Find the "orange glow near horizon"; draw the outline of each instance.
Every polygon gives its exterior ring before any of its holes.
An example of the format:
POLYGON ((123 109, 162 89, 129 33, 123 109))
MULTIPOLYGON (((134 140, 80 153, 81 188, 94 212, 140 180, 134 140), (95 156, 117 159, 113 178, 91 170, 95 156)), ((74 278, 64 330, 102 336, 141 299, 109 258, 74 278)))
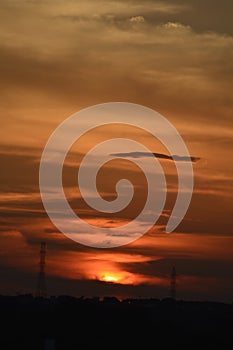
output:
POLYGON ((137 283, 135 275, 126 271, 123 271, 119 269, 121 268, 116 268, 116 270, 102 272, 102 271, 97 273, 97 279, 100 281, 108 283, 125 284, 133 284, 137 283))
POLYGON ((119 276, 118 276, 111 274, 105 273, 107 274, 104 274, 101 280, 102 280, 106 282, 112 283, 116 283, 119 282, 120 279, 119 276))
POLYGON ((138 273, 131 273, 127 271, 124 271, 119 269, 118 271, 110 272, 106 272, 97 274, 97 279, 100 281, 108 283, 112 283, 124 285, 136 285, 143 284, 164 285, 164 281, 160 278, 154 276, 150 276, 150 277, 137 274, 138 273))

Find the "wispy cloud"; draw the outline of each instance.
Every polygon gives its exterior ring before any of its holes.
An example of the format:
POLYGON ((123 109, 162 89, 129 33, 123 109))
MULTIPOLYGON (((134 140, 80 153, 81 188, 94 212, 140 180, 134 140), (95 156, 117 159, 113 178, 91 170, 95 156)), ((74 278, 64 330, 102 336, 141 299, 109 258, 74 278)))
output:
POLYGON ((154 157, 160 159, 170 160, 172 161, 195 162, 199 161, 202 158, 194 156, 189 157, 176 155, 171 156, 164 154, 160 153, 140 152, 129 152, 127 153, 115 153, 110 155, 113 156, 125 158, 137 158, 150 157, 154 157))

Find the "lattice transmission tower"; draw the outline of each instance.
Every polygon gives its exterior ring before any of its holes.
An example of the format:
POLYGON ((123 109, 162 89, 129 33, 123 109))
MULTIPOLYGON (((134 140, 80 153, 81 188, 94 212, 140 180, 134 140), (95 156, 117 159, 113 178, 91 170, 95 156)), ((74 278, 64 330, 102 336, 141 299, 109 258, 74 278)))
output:
POLYGON ((170 277, 170 296, 172 299, 176 299, 176 279, 177 275, 176 271, 175 266, 173 266, 170 277))
POLYGON ((46 287, 45 268, 46 247, 46 242, 41 242, 40 251, 40 256, 39 269, 37 287, 36 292, 36 296, 39 297, 45 297, 47 296, 46 287))

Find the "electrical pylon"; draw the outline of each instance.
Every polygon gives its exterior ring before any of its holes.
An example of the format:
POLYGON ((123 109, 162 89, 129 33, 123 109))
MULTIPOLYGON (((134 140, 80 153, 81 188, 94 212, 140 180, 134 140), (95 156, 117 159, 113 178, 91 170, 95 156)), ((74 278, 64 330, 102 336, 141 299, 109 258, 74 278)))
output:
POLYGON ((172 299, 176 299, 176 278, 177 276, 175 267, 174 265, 171 272, 170 281, 170 296, 172 299))
POLYGON ((45 242, 41 242, 40 253, 39 271, 38 276, 38 282, 37 286, 36 295, 38 297, 46 297, 47 294, 46 289, 45 270, 45 264, 46 248, 46 244, 45 242))

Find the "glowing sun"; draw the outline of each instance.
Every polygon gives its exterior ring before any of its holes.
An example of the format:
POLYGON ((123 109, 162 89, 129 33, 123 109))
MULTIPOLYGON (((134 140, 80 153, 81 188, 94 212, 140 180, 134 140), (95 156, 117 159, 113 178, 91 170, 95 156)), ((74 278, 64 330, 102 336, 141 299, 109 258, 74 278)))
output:
POLYGON ((102 276, 102 280, 106 282, 115 283, 117 283, 119 281, 119 277, 118 277, 115 275, 110 274, 106 274, 102 276))

